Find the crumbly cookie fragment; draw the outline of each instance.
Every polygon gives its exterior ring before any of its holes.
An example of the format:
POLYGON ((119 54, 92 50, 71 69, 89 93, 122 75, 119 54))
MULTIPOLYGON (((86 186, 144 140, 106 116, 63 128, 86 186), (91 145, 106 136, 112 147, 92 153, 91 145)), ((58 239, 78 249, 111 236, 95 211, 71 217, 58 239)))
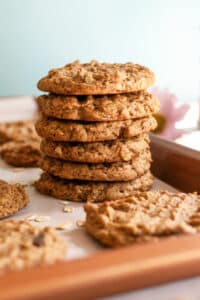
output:
POLYGON ((69 120, 96 121, 110 121, 134 119, 150 116, 150 115, 159 111, 159 102, 154 96, 149 93, 145 91, 141 91, 136 93, 125 94, 97 96, 92 95, 86 96, 75 96, 47 95, 43 95, 38 97, 37 101, 43 114, 47 116, 62 119, 69 120))
POLYGON ((43 173, 38 181, 35 182, 35 186, 40 193, 49 195, 56 198, 64 200, 90 202, 99 202, 109 200, 113 200, 130 196, 134 193, 135 190, 145 191, 150 189, 153 183, 153 177, 149 170, 148 172, 132 181, 124 182, 96 182, 88 181, 68 180, 62 179, 54 176, 47 173, 43 173))
POLYGON ((9 142, 3 145, 0 149, 0 155, 4 161, 10 165, 17 167, 37 167, 40 159, 41 158, 40 145, 39 141, 25 141, 27 142, 19 141, 12 141, 14 142, 9 142))
POLYGON ((45 171, 55 176, 66 179, 90 180, 93 181, 128 181, 133 180, 142 175, 150 168, 151 157, 150 150, 141 154, 132 160, 128 162, 107 163, 101 164, 97 164, 75 163, 66 161, 58 159, 51 158, 46 156, 42 159, 40 163, 40 167, 45 171))
POLYGON ((63 260, 66 253, 66 245, 64 241, 56 232, 53 228, 46 227, 42 228, 32 226, 29 222, 26 221, 9 220, 5 221, 0 221, 0 234, 1 238, 0 243, 0 252, 1 256, 0 263, 0 272, 2 273, 11 270, 20 270, 24 268, 33 266, 38 265, 51 264, 57 261, 63 260))
POLYGON ((128 93, 147 89, 149 87, 154 84, 154 74, 147 68, 138 64, 128 63, 124 64, 110 63, 100 63, 96 61, 92 61, 88 63, 82 64, 78 61, 68 64, 63 67, 50 70, 47 76, 42 78, 38 83, 38 88, 43 91, 47 91, 52 93, 64 95, 90 95, 113 94, 128 93))
POLYGON ((101 163, 110 162, 129 161, 141 153, 145 151, 149 151, 149 145, 150 141, 147 134, 141 134, 140 136, 129 139, 123 140, 118 139, 118 140, 102 142, 84 143, 73 142, 69 143, 65 142, 55 142, 48 140, 42 140, 41 145, 41 152, 50 157, 57 158, 69 161, 89 163, 101 163))
POLYGON ((196 194, 172 193, 165 191, 152 191, 148 192, 136 192, 130 197, 108 202, 104 202, 100 204, 87 203, 84 208, 86 212, 86 222, 85 226, 88 233, 103 244, 113 247, 122 245, 126 245, 135 242, 149 240, 156 238, 160 238, 166 235, 184 233, 195 233, 200 224, 199 212, 200 206, 200 197, 196 194))
POLYGON ((150 115, 150 117, 133 120, 120 121, 106 122, 84 122, 57 120, 57 119, 42 117, 36 124, 36 129, 39 135, 44 138, 48 139, 52 141, 75 142, 89 142, 106 141, 120 139, 130 138, 151 131, 157 127, 157 123, 154 117, 150 115))
POLYGON ((9 184, 6 182, 2 180, 0 180, 0 217, 4 217, 12 215, 16 213, 20 210, 25 206, 26 206, 29 200, 23 186, 19 184, 9 184))

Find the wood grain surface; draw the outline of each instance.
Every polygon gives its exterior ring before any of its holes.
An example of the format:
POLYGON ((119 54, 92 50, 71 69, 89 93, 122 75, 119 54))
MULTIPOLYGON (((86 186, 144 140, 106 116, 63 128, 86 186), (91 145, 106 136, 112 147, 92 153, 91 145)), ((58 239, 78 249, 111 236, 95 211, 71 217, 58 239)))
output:
MULTIPOLYGON (((163 238, 161 241, 152 243, 136 245, 112 250, 103 249, 95 255, 84 259, 74 260, 46 267, 37 267, 19 272, 12 272, 0 277, 0 300, 10 300, 63 299, 95 299, 98 297, 140 288, 180 279, 200 274, 200 235, 184 235, 177 237, 163 238)), ((200 191, 200 154, 196 151, 165 141, 153 135, 151 136, 152 146, 152 150, 154 161, 152 169, 154 173, 157 177, 178 188, 185 191, 200 191)))

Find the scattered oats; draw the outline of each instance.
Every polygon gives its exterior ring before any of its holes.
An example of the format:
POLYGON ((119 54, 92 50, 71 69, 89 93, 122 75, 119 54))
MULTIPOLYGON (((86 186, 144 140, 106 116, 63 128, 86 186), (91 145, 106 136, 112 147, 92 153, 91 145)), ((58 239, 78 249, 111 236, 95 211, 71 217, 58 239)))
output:
POLYGON ((50 216, 36 216, 34 219, 35 222, 46 222, 50 220, 50 216))
POLYGON ((73 211, 73 207, 71 206, 65 206, 63 209, 64 212, 71 213, 73 211))
POLYGON ((58 230, 66 230, 64 231, 69 230, 70 230, 72 226, 72 222, 70 221, 68 221, 64 223, 56 226, 55 228, 58 230))
POLYGON ((69 203, 69 201, 65 200, 60 200, 59 203, 63 205, 65 205, 69 203))
POLYGON ((60 155, 62 155, 62 148, 59 146, 55 148, 55 152, 60 155))
POLYGON ((13 168, 13 171, 16 172, 20 172, 25 171, 25 168, 21 168, 20 167, 16 168, 13 168))
POLYGON ((34 219, 38 216, 34 215, 30 215, 26 217, 25 216, 25 220, 30 221, 34 221, 34 219))
POLYGON ((83 227, 85 225, 85 221, 81 220, 77 220, 76 223, 77 226, 79 227, 83 227))

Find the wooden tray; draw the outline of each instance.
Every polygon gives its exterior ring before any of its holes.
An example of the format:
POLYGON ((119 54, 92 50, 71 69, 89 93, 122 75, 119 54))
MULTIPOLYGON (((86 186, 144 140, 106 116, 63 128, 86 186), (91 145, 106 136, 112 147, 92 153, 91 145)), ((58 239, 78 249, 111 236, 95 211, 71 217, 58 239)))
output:
MULTIPOLYGON (((181 235, 183 236, 166 238, 159 242, 137 245, 121 248, 114 250, 105 250, 87 258, 78 259, 61 263, 46 267, 37 267, 19 272, 15 272, 9 273, 0 278, 0 299, 19 300, 26 299, 94 299, 98 297, 140 288, 180 279, 200 274, 200 235, 181 235)), ((152 152, 154 161, 152 168, 154 174, 159 178, 179 189, 185 191, 196 191, 200 192, 200 153, 196 151, 175 144, 161 139, 153 135, 151 136, 152 146, 152 152)))

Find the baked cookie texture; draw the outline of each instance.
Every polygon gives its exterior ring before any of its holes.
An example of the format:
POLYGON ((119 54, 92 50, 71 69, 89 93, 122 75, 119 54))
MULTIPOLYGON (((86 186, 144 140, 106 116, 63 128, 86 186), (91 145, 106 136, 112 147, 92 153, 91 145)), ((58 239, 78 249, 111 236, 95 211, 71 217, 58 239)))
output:
POLYGON ((72 142, 55 142, 48 140, 42 140, 41 145, 41 152, 50 157, 57 158, 69 161, 91 163, 119 162, 122 161, 129 161, 141 153, 145 151, 149 151, 149 146, 150 140, 147 134, 141 134, 140 136, 128 139, 122 140, 119 139, 111 141, 99 142, 88 143, 72 142))
POLYGON ((136 192, 130 197, 113 201, 109 201, 98 204, 88 203, 84 206, 86 214, 85 228, 89 234, 103 244, 112 247, 127 245, 131 243, 158 239, 171 234, 190 233, 196 233, 200 224, 200 197, 196 194, 172 193, 165 191, 150 191, 148 192, 136 192))
POLYGON ((86 96, 71 96, 49 95, 45 95, 39 96, 37 101, 42 113, 46 116, 62 119, 69 120, 97 121, 110 121, 134 119, 146 117, 158 112, 159 110, 159 102, 154 96, 149 93, 145 91, 139 91, 141 92, 127 94, 107 95, 102 96, 98 95, 96 96, 92 95, 86 96))
POLYGON ((3 273, 7 271, 20 270, 24 268, 31 267, 37 265, 51 264, 64 259, 66 252, 66 245, 63 239, 56 232, 53 228, 46 227, 42 228, 32 226, 29 222, 25 221, 10 220, 0 221, 0 237, 1 235, 0 244, 1 253, 0 268, 0 273, 3 273))
POLYGON ((45 172, 35 184, 36 188, 42 193, 61 199, 75 201, 89 201, 94 202, 118 199, 132 195, 135 190, 146 191, 152 186, 153 178, 150 172, 151 157, 148 134, 157 127, 157 123, 153 115, 159 111, 159 101, 146 90, 154 83, 154 75, 148 68, 132 63, 121 64, 117 63, 101 63, 94 61, 83 64, 76 61, 61 68, 50 70, 47 76, 39 80, 38 88, 50 94, 38 96, 37 101, 41 111, 41 116, 36 125, 36 131, 42 138, 40 149, 43 156, 39 165, 45 172))
POLYGON ((36 126, 37 133, 42 137, 52 141, 75 142, 90 142, 105 141, 130 138, 141 134, 149 132, 155 129, 157 125, 157 123, 154 117, 150 116, 151 117, 142 118, 134 120, 117 121, 109 122, 82 122, 58 120, 53 118, 43 117, 37 121, 36 126))
POLYGON ((136 64, 130 63, 122 64, 100 63, 96 61, 92 61, 88 63, 82 64, 78 61, 68 64, 63 67, 50 70, 47 76, 39 80, 38 87, 40 90, 62 95, 92 95, 113 94, 128 93, 147 89, 149 87, 154 84, 154 74, 146 67, 136 64))
POLYGON ((39 141, 25 141, 27 142, 21 141, 12 141, 14 142, 9 142, 4 144, 0 149, 0 155, 3 160, 10 165, 17 167, 37 167, 40 159, 41 159, 40 145, 39 141))
POLYGON ((141 154, 132 160, 128 162, 107 163, 101 164, 92 164, 80 163, 68 162, 63 160, 47 157, 47 156, 42 159, 40 163, 40 167, 45 171, 55 176, 66 179, 90 180, 93 181, 128 181, 133 180, 142 175, 149 170, 151 161, 151 157, 150 150, 141 154))
POLYGON ((24 207, 26 206, 29 201, 28 197, 23 186, 19 184, 10 184, 2 180, 0 180, 0 217, 6 217, 12 215, 16 213, 24 207))
POLYGON ((10 141, 24 141, 29 140, 36 141, 40 141, 40 139, 36 132, 35 127, 35 120, 24 120, 26 121, 6 122, 0 123, 0 144, 3 144, 10 141))
POLYGON ((113 200, 123 198, 131 195, 137 190, 145 191, 151 189, 153 182, 153 177, 149 170, 145 174, 139 177, 132 181, 122 182, 99 182, 89 181, 67 180, 63 179, 54 176, 47 173, 43 173, 38 181, 35 182, 35 186, 40 193, 44 194, 49 195, 56 198, 64 200, 89 202, 99 202, 109 200, 113 200))

